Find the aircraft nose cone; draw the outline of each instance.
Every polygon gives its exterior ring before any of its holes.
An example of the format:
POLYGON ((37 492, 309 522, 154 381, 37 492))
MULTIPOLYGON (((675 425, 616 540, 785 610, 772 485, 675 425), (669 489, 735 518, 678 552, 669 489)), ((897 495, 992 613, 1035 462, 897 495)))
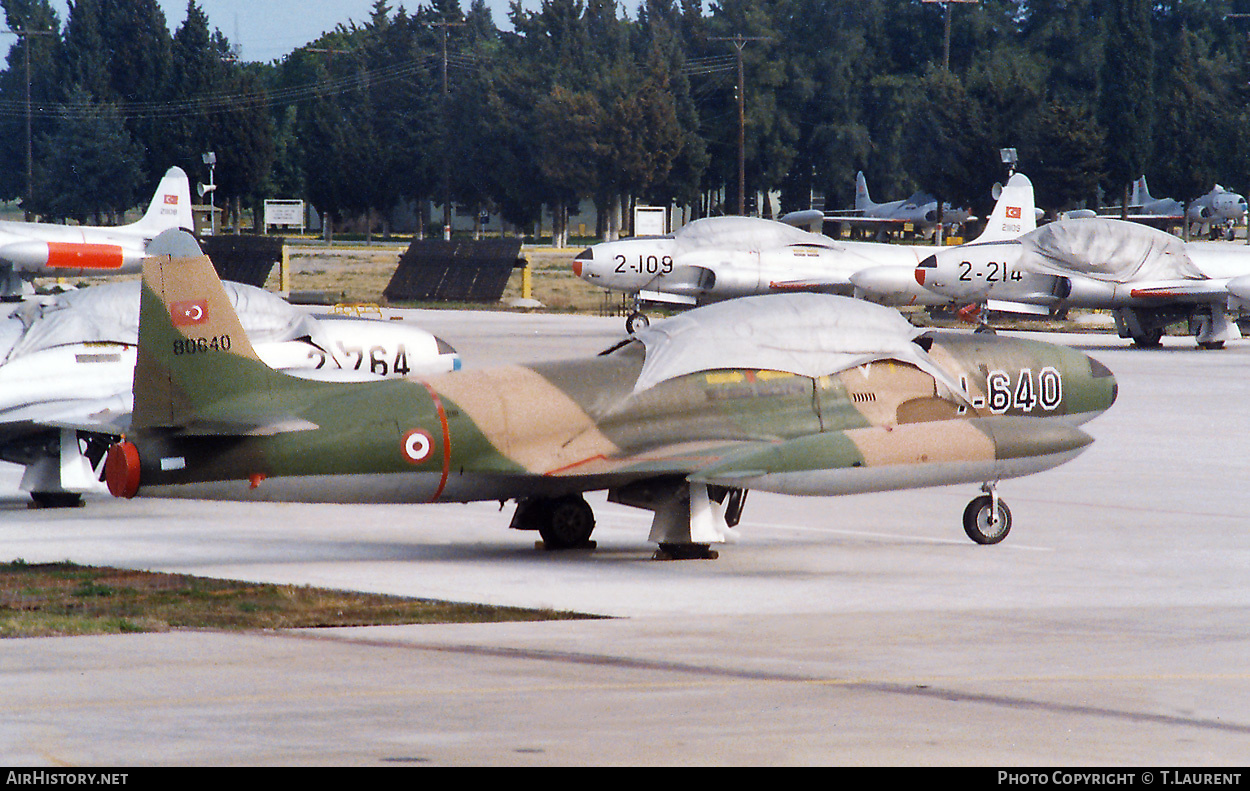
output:
POLYGON ((935 255, 930 255, 920 262, 914 271, 914 277, 917 283, 923 287, 926 281, 926 270, 932 269, 936 269, 937 263, 935 255))
POLYGON ((1057 384, 1062 390, 1069 422, 1083 423, 1096 417, 1111 407, 1118 398, 1118 383, 1112 371, 1101 362, 1077 350, 1067 350, 1067 362, 1059 366, 1063 372, 1062 381, 1057 384))
POLYGON ((576 256, 573 260, 572 267, 575 276, 582 277, 583 268, 586 263, 593 261, 593 248, 588 248, 576 256))
POLYGON ((1107 392, 1105 399, 1104 411, 1112 405, 1118 397, 1118 383, 1112 371, 1099 361, 1093 358, 1089 358, 1091 374, 1091 378, 1096 381, 1102 380, 1104 386, 1107 392))

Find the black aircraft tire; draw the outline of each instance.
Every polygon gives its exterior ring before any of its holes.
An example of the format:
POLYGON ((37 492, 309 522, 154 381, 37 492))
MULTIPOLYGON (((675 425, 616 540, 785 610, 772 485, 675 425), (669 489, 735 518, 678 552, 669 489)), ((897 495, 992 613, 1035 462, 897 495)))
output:
POLYGON ((1136 335, 1132 336, 1132 340, 1135 346, 1142 348, 1158 348, 1161 344, 1161 340, 1164 331, 1160 328, 1141 335, 1136 335))
POLYGON ((1002 500, 998 501, 999 524, 995 526, 991 522, 992 498, 987 494, 973 499, 966 508, 963 517, 964 530, 970 539, 981 545, 989 545, 998 543, 1005 539, 1011 528, 1012 519, 1010 510, 1002 500))
POLYGON ((572 495, 549 501, 546 505, 544 518, 538 529, 545 546, 550 549, 568 549, 586 545, 595 527, 595 521, 593 510, 580 495, 572 495))
POLYGON ((643 329, 649 326, 649 319, 645 314, 639 311, 633 311, 627 318, 625 324, 627 333, 632 334, 638 330, 643 329))
POLYGON ((31 501, 30 508, 75 508, 84 506, 83 494, 67 492, 30 492, 31 501))

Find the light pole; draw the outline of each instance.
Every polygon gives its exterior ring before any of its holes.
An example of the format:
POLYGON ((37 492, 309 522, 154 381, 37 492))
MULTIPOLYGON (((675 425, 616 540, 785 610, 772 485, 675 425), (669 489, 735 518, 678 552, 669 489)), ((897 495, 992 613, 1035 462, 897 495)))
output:
POLYGON ((444 126, 443 141, 443 240, 451 240, 451 213, 450 162, 449 150, 450 146, 450 109, 448 74, 448 56, 447 49, 449 28, 464 26, 465 22, 454 22, 445 20, 431 24, 442 29, 442 67, 441 71, 442 87, 442 106, 444 126))
POLYGON ((209 183, 206 185, 202 183, 198 185, 198 192, 201 197, 208 193, 210 200, 210 235, 215 236, 216 232, 215 197, 215 171, 216 157, 215 152, 210 151, 203 154, 202 159, 203 163, 209 167, 210 174, 209 183))

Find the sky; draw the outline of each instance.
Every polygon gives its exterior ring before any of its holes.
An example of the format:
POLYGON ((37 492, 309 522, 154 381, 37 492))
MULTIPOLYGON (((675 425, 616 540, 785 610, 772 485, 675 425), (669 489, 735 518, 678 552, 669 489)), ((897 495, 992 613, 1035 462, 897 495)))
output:
MULTIPOLYGON (((341 23, 357 22, 363 24, 369 16, 375 0, 197 0, 208 17, 210 28, 220 30, 232 44, 242 45, 242 60, 265 62, 281 58, 341 23)), ((187 0, 158 0, 172 32, 185 21, 187 0)), ((496 26, 502 29, 511 29, 508 17, 509 0, 487 0, 496 26)), ((393 10, 402 6, 411 10, 423 4, 422 0, 388 0, 393 10)), ((68 14, 69 0, 52 0, 63 24, 68 14)), ((523 0, 522 7, 534 11, 540 6, 541 0, 523 0)), ((467 8, 470 0, 461 0, 461 8, 467 8)))

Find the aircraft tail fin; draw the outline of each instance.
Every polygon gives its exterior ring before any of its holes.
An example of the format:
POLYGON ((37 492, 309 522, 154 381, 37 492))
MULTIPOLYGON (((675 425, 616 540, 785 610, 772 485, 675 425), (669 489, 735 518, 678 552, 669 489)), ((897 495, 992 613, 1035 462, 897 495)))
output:
POLYGON ((855 209, 861 211, 866 210, 875 205, 871 199, 865 177, 862 171, 858 171, 856 179, 855 209))
POLYGON ((126 227, 131 230, 149 232, 154 236, 165 230, 182 228, 189 231, 194 229, 194 223, 189 182, 187 175, 180 167, 174 166, 167 171, 159 184, 143 217, 126 227))
POLYGON ((162 428, 184 433, 263 434, 291 430, 299 422, 291 417, 289 405, 277 407, 278 399, 300 388, 315 388, 320 383, 307 382, 270 369, 256 354, 210 260, 187 231, 168 230, 149 243, 149 255, 144 260, 139 334, 131 430, 162 428))
POLYGON ((1134 181, 1130 197, 1130 205, 1135 206, 1141 206, 1154 200, 1151 196, 1147 184, 1146 177, 1143 175, 1134 181))
POLYGON ((1034 192, 1031 182, 1024 174, 1017 173, 1012 175, 1005 187, 1003 187, 983 232, 975 241, 980 242, 1000 241, 1014 239, 1037 228, 1037 222, 1034 192))

